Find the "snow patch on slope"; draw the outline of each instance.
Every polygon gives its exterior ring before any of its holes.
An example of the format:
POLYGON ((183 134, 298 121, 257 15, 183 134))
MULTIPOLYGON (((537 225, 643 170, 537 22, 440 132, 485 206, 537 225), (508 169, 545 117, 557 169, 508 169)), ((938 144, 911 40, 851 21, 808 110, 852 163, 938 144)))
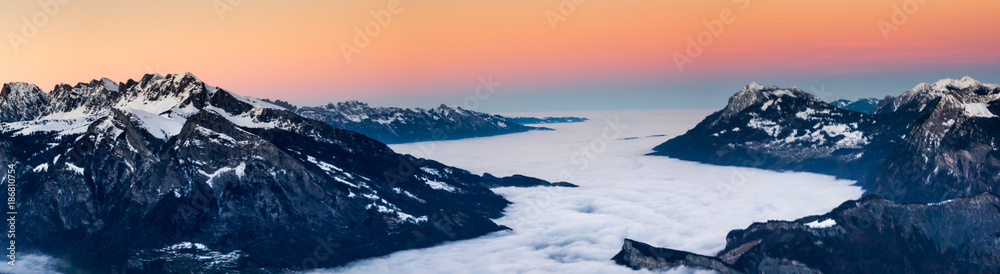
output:
POLYGON ((65 163, 67 169, 80 175, 83 175, 85 171, 85 169, 81 167, 77 166, 72 163, 67 163, 69 162, 65 163))
POLYGON ((761 130, 765 132, 769 135, 776 138, 783 128, 773 121, 761 119, 756 117, 749 121, 748 125, 749 127, 761 130))
POLYGON ((818 228, 824 228, 831 227, 837 224, 836 220, 830 219, 826 219, 821 222, 818 220, 808 223, 804 224, 807 226, 811 228, 817 229, 818 228))
POLYGON ((231 172, 240 178, 244 177, 245 175, 246 164, 245 163, 241 163, 235 167, 223 167, 211 173, 208 173, 204 171, 198 171, 203 175, 204 175, 208 178, 206 182, 210 187, 214 187, 213 180, 217 177, 223 174, 231 172))
POLYGON ((221 90, 228 93, 235 98, 243 102, 251 105, 256 108, 268 108, 275 109, 284 110, 285 108, 269 103, 257 98, 246 96, 242 96, 232 92, 230 92, 224 89, 220 89, 216 87, 211 87, 211 90, 221 90))
POLYGON ((271 129, 278 127, 278 124, 274 122, 262 122, 257 119, 261 110, 259 107, 241 114, 231 114, 225 110, 210 106, 204 108, 204 110, 211 111, 222 116, 234 124, 240 127, 251 128, 271 129))
POLYGON ((988 108, 987 103, 968 103, 963 105, 965 110, 965 114, 971 117, 977 117, 992 118, 997 116, 992 113, 988 108))
POLYGON ((149 133, 162 140, 166 140, 179 134, 182 129, 186 119, 182 117, 172 117, 169 115, 157 115, 143 110, 135 109, 127 109, 126 111, 131 114, 133 122, 136 126, 144 129, 149 133))
POLYGON ((50 132, 54 132, 61 136, 85 133, 87 128, 95 119, 88 117, 84 118, 47 120, 36 120, 20 122, 0 124, 0 131, 7 132, 13 132, 17 136, 24 136, 39 133, 50 132))
POLYGON ((437 190, 442 190, 450 192, 454 192, 458 189, 446 183, 430 179, 424 178, 424 182, 430 187, 437 190))

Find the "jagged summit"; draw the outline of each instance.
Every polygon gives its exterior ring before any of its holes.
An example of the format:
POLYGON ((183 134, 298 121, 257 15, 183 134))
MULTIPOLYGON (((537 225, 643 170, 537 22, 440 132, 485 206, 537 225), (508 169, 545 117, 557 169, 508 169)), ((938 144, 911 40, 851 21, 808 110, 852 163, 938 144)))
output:
POLYGON ((972 78, 969 76, 965 76, 959 79, 954 79, 948 78, 940 80, 933 84, 928 86, 937 91, 960 90, 967 89, 972 87, 981 86, 991 86, 995 87, 998 85, 989 84, 985 84, 972 78))
POLYGON ((0 91, 0 99, 6 100, 9 98, 16 97, 29 96, 29 95, 42 93, 40 88, 33 84, 21 82, 12 82, 3 84, 3 88, 0 91))
POLYGON ((8 122, 25 120, 37 117, 45 111, 43 107, 49 104, 50 96, 35 85, 21 82, 4 84, 0 92, 0 122, 8 122))
POLYGON ((754 94, 754 93, 768 96, 779 97, 808 97, 812 96, 811 94, 802 90, 797 87, 781 88, 777 86, 768 86, 760 84, 756 82, 752 82, 744 87, 741 91, 737 92, 733 97, 738 97, 744 94, 754 94))
POLYGON ((180 75, 182 77, 192 77, 196 79, 198 79, 193 73, 189 72, 184 72, 186 73, 176 74, 174 75, 180 75))
MULTIPOLYGON (((36 92, 20 92, 6 96, 0 104, 11 104, 18 101, 19 108, 2 111, 3 122, 18 122, 36 120, 80 120, 72 125, 63 125, 59 123, 49 123, 45 125, 30 127, 31 130, 25 133, 50 131, 73 130, 72 126, 84 126, 88 121, 80 117, 95 117, 107 115, 110 110, 117 110, 133 118, 139 126, 160 137, 166 139, 178 133, 178 126, 188 117, 207 108, 211 111, 220 110, 229 113, 241 113, 248 108, 281 108, 254 98, 241 96, 204 83, 191 73, 173 74, 163 77, 156 74, 146 74, 138 81, 131 79, 121 84, 107 78, 97 79, 87 82, 81 82, 73 86, 63 84, 57 85, 50 93, 42 93, 35 87, 36 92), (226 102, 230 99, 244 103, 250 106, 226 102), (31 97, 24 99, 19 99, 14 97, 31 97), (34 97, 20 94, 34 94, 34 97)), ((25 84, 7 84, 14 90, 26 89, 25 84)), ((16 128, 29 123, 18 125, 8 125, 16 128)))
POLYGON ((761 90, 767 88, 767 87, 756 82, 752 82, 746 86, 743 90, 746 91, 752 91, 761 90))
POLYGON ((110 79, 106 78, 100 78, 102 79, 100 81, 104 84, 106 89, 109 90, 114 91, 118 91, 119 89, 120 84, 115 82, 110 79))
POLYGON ((370 106, 367 103, 356 100, 349 100, 347 101, 339 102, 335 104, 333 103, 327 104, 330 108, 334 108, 335 106, 348 107, 366 107, 370 106))
POLYGON ((945 93, 952 90, 960 90, 967 89, 971 87, 982 86, 994 86, 996 85, 985 84, 976 80, 969 76, 965 76, 959 79, 945 78, 932 83, 923 83, 916 85, 913 89, 909 90, 916 93, 945 93))
POLYGON ((818 104, 827 104, 817 97, 796 87, 792 87, 785 89, 775 86, 765 86, 755 82, 746 86, 730 98, 727 105, 721 112, 718 118, 713 120, 712 125, 714 125, 720 121, 732 118, 745 111, 750 107, 759 105, 763 109, 767 109, 772 108, 776 111, 796 111, 799 106, 818 104))

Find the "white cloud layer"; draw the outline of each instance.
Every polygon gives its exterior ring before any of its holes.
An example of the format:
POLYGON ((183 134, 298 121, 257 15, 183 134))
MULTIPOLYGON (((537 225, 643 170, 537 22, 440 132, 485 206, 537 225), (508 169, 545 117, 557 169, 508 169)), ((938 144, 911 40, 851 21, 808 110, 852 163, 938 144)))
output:
POLYGON ((49 273, 59 273, 54 270, 55 268, 56 270, 57 260, 49 256, 34 254, 16 254, 14 266, 9 265, 10 260, 6 257, 0 265, 0 273, 36 274, 49 273))

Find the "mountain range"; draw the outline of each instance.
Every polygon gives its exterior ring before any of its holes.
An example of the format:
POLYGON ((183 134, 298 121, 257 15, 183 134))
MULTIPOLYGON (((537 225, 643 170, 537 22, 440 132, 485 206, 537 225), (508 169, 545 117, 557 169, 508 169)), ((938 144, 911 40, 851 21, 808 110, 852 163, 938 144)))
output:
POLYGON ((889 97, 880 101, 870 114, 838 108, 796 88, 785 89, 754 84, 749 85, 732 97, 726 108, 709 116, 693 129, 654 148, 653 154, 713 164, 746 166, 777 170, 804 171, 831 175, 856 181, 870 192, 898 202, 937 202, 953 198, 966 197, 985 191, 999 194, 1000 178, 1000 152, 994 142, 1000 135, 1000 121, 996 115, 1000 110, 1000 85, 982 83, 966 77, 961 79, 945 79, 932 84, 921 84, 897 97, 889 97))
POLYGON ((656 147, 654 154, 707 163, 823 173, 856 180, 869 194, 858 201, 848 201, 827 214, 790 221, 771 221, 753 224, 745 229, 731 231, 727 237, 727 246, 714 257, 677 250, 656 247, 626 238, 621 252, 613 258, 616 263, 638 269, 665 269, 683 266, 713 270, 722 273, 993 273, 1000 271, 1000 180, 1000 151, 995 142, 1000 135, 1000 85, 981 83, 969 77, 958 79, 944 79, 932 84, 921 84, 897 97, 886 97, 867 113, 829 104, 796 88, 785 89, 751 84, 732 97, 725 109, 712 114, 691 130, 656 147))
POLYGON ((207 85, 190 73, 162 76, 155 73, 119 84, 106 78, 72 86, 61 83, 48 93, 29 83, 8 83, 0 91, 0 162, 15 164, 18 219, 31 221, 18 224, 18 252, 39 252, 67 260, 74 268, 97 272, 174 272, 193 267, 201 271, 292 270, 341 265, 349 261, 388 254, 393 251, 430 246, 441 242, 476 237, 506 228, 491 221, 501 216, 509 202, 489 189, 498 186, 574 186, 517 175, 510 177, 480 176, 430 160, 395 153, 383 143, 362 134, 330 126, 277 105, 207 85))
POLYGON ((348 101, 313 107, 297 106, 282 100, 261 99, 295 112, 303 116, 328 123, 332 126, 358 132, 388 144, 449 140, 491 136, 537 130, 553 130, 545 127, 526 126, 530 124, 545 124, 585 122, 588 118, 572 117, 508 117, 469 110, 463 108, 444 105, 431 109, 387 107, 374 107, 359 101, 348 101))
POLYGON ((578 117, 546 117, 542 118, 534 117, 510 117, 509 119, 515 122, 523 124, 540 124, 563 123, 575 123, 588 121, 590 119, 578 117))
POLYGON ((358 132, 388 144, 427 141, 437 141, 490 136, 536 130, 552 130, 547 128, 526 126, 503 116, 483 113, 445 105, 430 109, 411 109, 391 107, 373 107, 358 101, 337 102, 317 107, 299 107, 294 111, 302 116, 324 122, 334 127, 358 132))

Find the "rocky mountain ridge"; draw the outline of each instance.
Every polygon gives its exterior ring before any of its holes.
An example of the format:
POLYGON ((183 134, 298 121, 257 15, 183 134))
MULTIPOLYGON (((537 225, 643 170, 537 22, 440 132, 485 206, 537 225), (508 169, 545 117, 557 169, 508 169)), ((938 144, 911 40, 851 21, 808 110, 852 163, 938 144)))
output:
POLYGON ((490 219, 500 217, 508 202, 489 187, 554 185, 547 182, 524 176, 505 177, 480 176, 430 160, 395 153, 384 144, 359 133, 338 129, 266 102, 207 85, 188 73, 164 76, 151 74, 119 84, 106 79, 71 85, 60 85, 48 94, 32 85, 20 83, 5 84, 0 96, 0 162, 14 163, 17 176, 18 218, 28 220, 18 229, 18 252, 39 252, 66 260, 75 267, 95 272, 173 272, 184 257, 183 249, 226 258, 225 262, 201 271, 278 271, 340 265, 353 260, 383 255, 400 250, 430 246, 444 241, 466 239, 505 229, 490 219), (186 249, 174 246, 199 246, 186 249))
POLYGON ((294 110, 300 115, 327 123, 332 126, 358 132, 386 143, 400 143, 447 140, 490 136, 536 130, 552 130, 547 128, 526 126, 509 118, 445 105, 430 109, 410 109, 391 107, 373 107, 358 101, 348 101, 316 107, 298 107, 294 110))

